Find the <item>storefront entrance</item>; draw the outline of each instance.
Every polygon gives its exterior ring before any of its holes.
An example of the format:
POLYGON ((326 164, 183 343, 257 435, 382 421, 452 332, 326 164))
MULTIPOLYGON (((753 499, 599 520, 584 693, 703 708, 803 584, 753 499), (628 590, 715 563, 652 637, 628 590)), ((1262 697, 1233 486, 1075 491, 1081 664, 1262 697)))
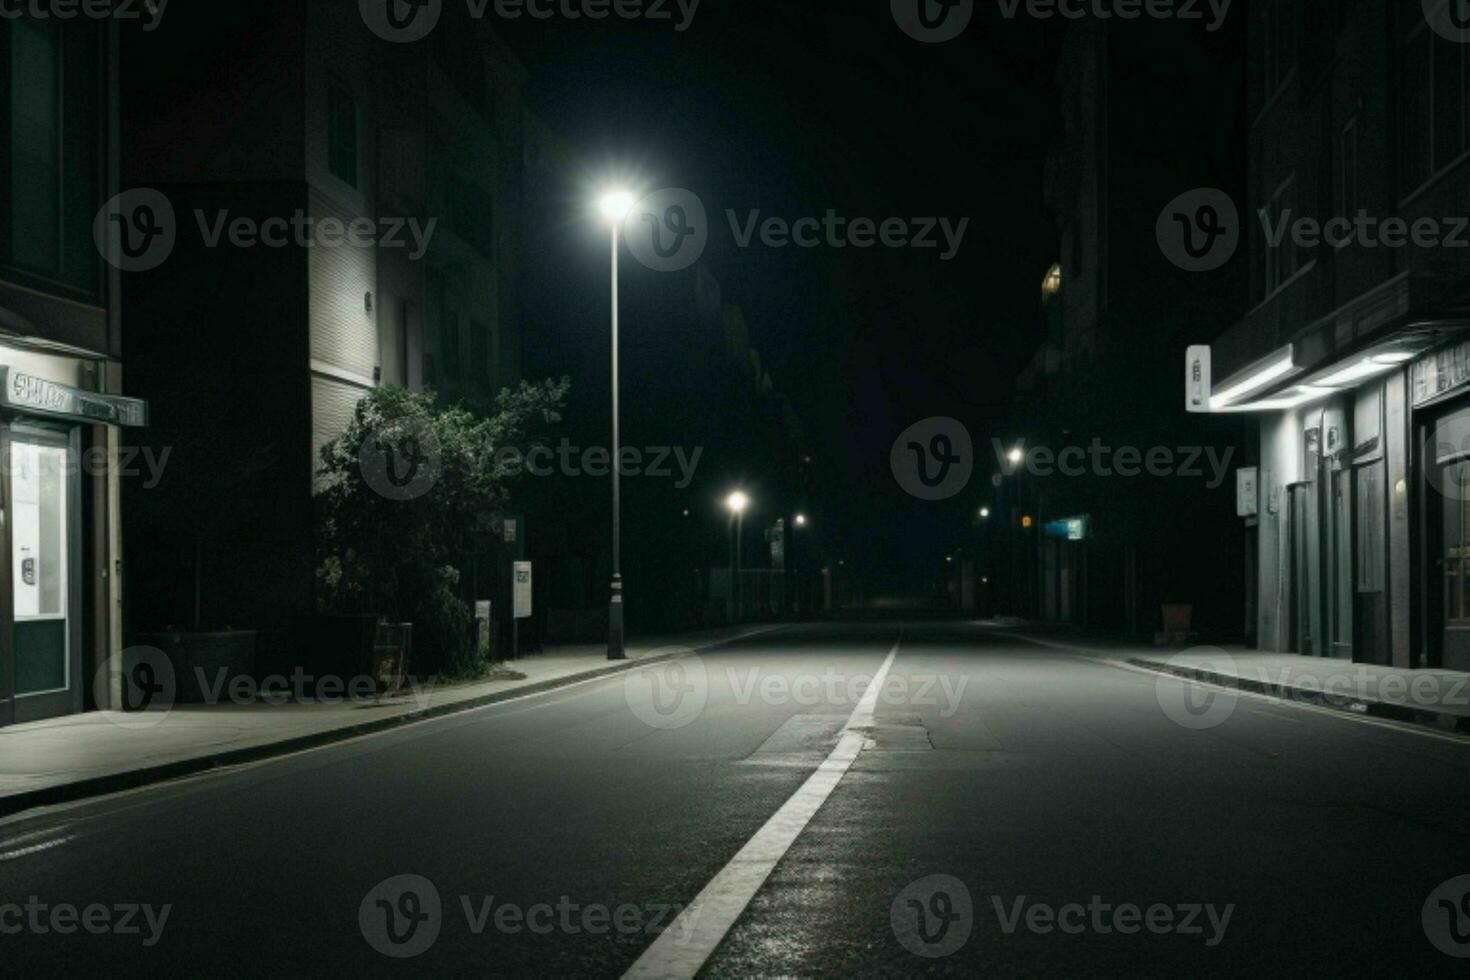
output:
POLYGON ((1439 665, 1449 669, 1470 670, 1470 442, 1470 409, 1447 414, 1432 424, 1433 436, 1425 445, 1434 452, 1426 458, 1428 496, 1426 522, 1431 553, 1429 590, 1426 606, 1438 631, 1439 665))
POLYGON ((4 503, 4 524, 0 539, 9 555, 0 584, 0 599, 12 628, 0 636, 0 683, 6 709, 0 723, 29 721, 81 711, 84 686, 80 624, 80 546, 77 430, 51 429, 14 422, 0 429, 0 490, 4 503))

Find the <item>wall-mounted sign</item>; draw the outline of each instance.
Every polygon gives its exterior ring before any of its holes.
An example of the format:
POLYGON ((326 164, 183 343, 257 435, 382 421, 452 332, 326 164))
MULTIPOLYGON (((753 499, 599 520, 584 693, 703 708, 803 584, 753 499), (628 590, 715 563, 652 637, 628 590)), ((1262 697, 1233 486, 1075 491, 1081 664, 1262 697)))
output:
POLYGON ((532 563, 528 561, 516 561, 513 566, 514 585, 513 606, 513 614, 516 619, 523 619, 532 617, 532 563))
POLYGON ((1195 345, 1187 348, 1186 355, 1186 411, 1196 413, 1209 412, 1212 382, 1211 359, 1211 348, 1207 345, 1195 345))
POLYGON ((1259 504, 1258 483, 1258 467, 1242 467, 1236 470, 1236 502, 1237 516, 1242 517, 1257 516, 1259 504))
POLYGON ((1470 340, 1452 347, 1426 355, 1413 363, 1410 370, 1410 395, 1413 406, 1418 406, 1470 381, 1470 340))
POLYGON ((147 425, 147 403, 142 400, 87 391, 36 376, 7 365, 0 365, 0 404, 19 410, 123 426, 138 427, 147 425))
POLYGON ((1045 524, 1045 532, 1047 536, 1072 541, 1082 541, 1088 537, 1090 529, 1089 519, 1085 516, 1062 518, 1045 524))
POLYGON ((517 539, 518 527, 518 523, 517 519, 507 518, 503 520, 503 539, 505 543, 515 543, 517 539))

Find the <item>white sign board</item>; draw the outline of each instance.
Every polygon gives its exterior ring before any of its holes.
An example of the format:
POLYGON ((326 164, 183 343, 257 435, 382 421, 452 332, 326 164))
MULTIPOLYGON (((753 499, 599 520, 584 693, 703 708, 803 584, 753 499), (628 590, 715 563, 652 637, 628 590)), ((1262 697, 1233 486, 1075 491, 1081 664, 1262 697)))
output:
POLYGON ((1236 470, 1237 510, 1237 517, 1248 517, 1257 515, 1259 498, 1258 491, 1258 467, 1243 467, 1236 470))
POLYGON ((530 618, 532 614, 532 563, 528 561, 516 561, 513 566, 514 582, 514 593, 513 614, 516 619, 530 618))
POLYGON ((1206 413, 1211 411, 1210 403, 1212 383, 1211 356, 1211 348, 1207 345, 1195 345, 1187 348, 1186 355, 1186 411, 1194 413, 1206 413))

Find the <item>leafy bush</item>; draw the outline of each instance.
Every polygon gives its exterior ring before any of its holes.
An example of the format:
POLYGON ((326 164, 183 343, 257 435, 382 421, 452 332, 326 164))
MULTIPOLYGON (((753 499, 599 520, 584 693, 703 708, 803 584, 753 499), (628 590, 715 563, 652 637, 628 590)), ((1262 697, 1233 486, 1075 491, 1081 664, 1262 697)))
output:
POLYGON ((358 405, 345 433, 322 449, 317 493, 319 606, 324 612, 376 614, 414 623, 415 673, 459 672, 475 658, 472 609, 459 594, 459 564, 472 553, 489 549, 497 523, 510 501, 510 486, 519 469, 502 451, 542 443, 548 429, 559 421, 570 381, 563 379, 502 390, 494 414, 482 418, 459 406, 438 407, 434 394, 390 386, 372 390, 358 405))

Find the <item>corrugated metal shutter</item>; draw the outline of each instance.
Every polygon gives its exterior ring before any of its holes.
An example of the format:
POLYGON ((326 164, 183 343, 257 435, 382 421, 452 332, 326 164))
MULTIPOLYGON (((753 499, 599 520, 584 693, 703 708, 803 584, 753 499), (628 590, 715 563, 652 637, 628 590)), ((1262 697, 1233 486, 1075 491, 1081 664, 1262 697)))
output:
MULTIPOLYGON (((373 246, 361 247, 344 242, 327 247, 317 243, 310 251, 311 297, 310 310, 312 359, 369 380, 377 363, 377 330, 372 315, 366 310, 365 296, 376 291, 376 252, 373 246)), ((311 211, 315 218, 335 217, 346 225, 356 216, 342 212, 324 196, 314 191, 311 195, 311 211)))
POLYGON ((312 396, 312 457, 314 478, 320 467, 320 453, 323 446, 343 433, 350 422, 358 401, 367 393, 365 388, 314 373, 311 380, 312 396))

